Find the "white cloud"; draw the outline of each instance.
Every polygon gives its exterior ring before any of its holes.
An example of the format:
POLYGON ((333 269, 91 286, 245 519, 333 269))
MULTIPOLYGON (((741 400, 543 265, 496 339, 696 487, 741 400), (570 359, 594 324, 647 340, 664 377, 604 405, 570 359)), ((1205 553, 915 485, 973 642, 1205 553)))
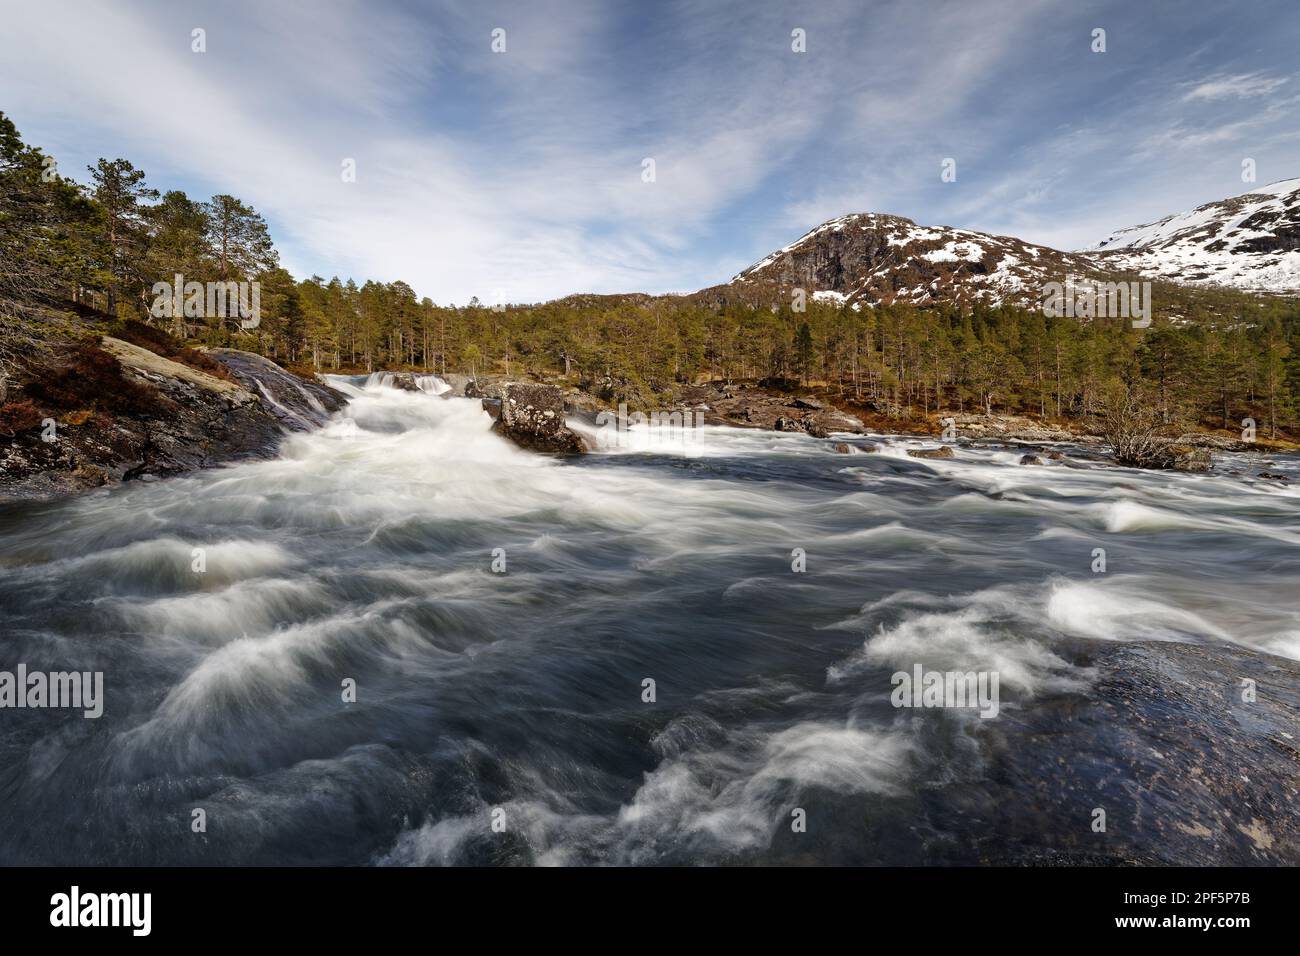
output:
POLYGON ((604 55, 579 63, 582 49, 607 50, 599 4, 570 8, 561 27, 543 11, 525 9, 468 25, 463 14, 425 23, 376 16, 368 5, 316 11, 303 25, 281 12, 238 7, 208 27, 208 53, 190 53, 188 25, 145 8, 108 9, 53 1, 12 14, 1 47, 5 74, 36 76, 5 108, 42 120, 24 134, 47 145, 134 158, 155 185, 170 186, 158 170, 183 170, 189 180, 246 198, 269 217, 287 266, 300 275, 313 271, 409 281, 421 294, 459 302, 504 287, 521 300, 556 296, 575 291, 678 287, 698 271, 673 259, 717 209, 754 186, 813 127, 812 111, 793 117, 765 108, 764 93, 780 76, 751 76, 710 92, 688 69, 663 86, 666 96, 648 102, 665 115, 643 135, 634 134, 638 119, 604 90, 604 55), (479 92, 484 111, 465 129, 420 128, 423 95, 470 97, 479 92), (426 64, 460 58, 482 88, 439 87, 439 76, 426 64), (489 22, 507 24, 508 54, 491 54, 489 22), (641 182, 641 159, 649 154, 658 161, 657 183, 641 182), (338 174, 344 157, 357 159, 357 182, 345 185, 338 174), (58 20, 79 22, 77 31, 52 30, 58 20), (464 54, 478 38, 482 56, 464 54))
POLYGON ((1287 77, 1269 77, 1259 73, 1227 75, 1220 74, 1197 84, 1182 98, 1186 101, 1199 100, 1216 100, 1232 98, 1246 98, 1267 95, 1289 81, 1287 77))
POLYGON ((1115 54, 1089 59, 1085 31, 1058 0, 992 0, 924 17, 906 3, 698 4, 681 0, 656 6, 654 15, 597 0, 515 3, 441 1, 420 9, 346 2, 310 8, 236 0, 201 16, 192 7, 144 2, 123 6, 48 0, 40 4, 9 4, 0 41, 2 105, 30 141, 49 148, 71 172, 100 155, 129 157, 158 187, 237 194, 266 214, 289 270, 407 282, 441 303, 504 289, 515 299, 538 299, 582 291, 681 291, 715 283, 827 218, 850 212, 889 212, 925 222, 1018 234, 1031 241, 1094 242, 1103 209, 1117 217, 1101 233, 1134 221, 1125 210, 1170 195, 1173 210, 1231 193, 1231 182, 1215 187, 1213 170, 1235 177, 1243 147, 1280 176, 1295 174, 1294 99, 1271 95, 1286 79, 1234 68, 1182 84, 1192 64, 1171 65, 1133 85, 1115 54), (1072 44, 1083 58, 1066 79, 1055 42, 1072 44), (957 158, 958 183, 939 185, 939 160, 957 158), (192 26, 208 29, 208 54, 189 53, 192 26), (1241 98, 1232 117, 1202 115, 1225 97, 1241 98), (808 53, 791 53, 791 25, 808 29, 808 53), (490 53, 490 31, 507 29, 508 54, 490 53), (357 159, 357 183, 340 182, 342 158, 357 159), (657 160, 657 183, 640 180, 644 157, 657 160))

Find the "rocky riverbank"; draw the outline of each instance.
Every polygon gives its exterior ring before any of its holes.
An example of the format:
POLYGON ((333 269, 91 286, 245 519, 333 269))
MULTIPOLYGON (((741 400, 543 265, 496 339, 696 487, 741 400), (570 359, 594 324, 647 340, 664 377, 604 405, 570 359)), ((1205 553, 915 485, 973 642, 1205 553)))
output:
MULTIPOLYGON (((95 345, 69 347, 24 388, 11 389, 0 429, 0 498, 54 497, 121 481, 149 481, 245 458, 274 456, 285 433, 316 428, 347 403, 344 396, 324 383, 294 375, 262 356, 231 349, 188 350, 154 332, 133 342, 106 335, 95 345)), ((941 449, 915 453, 916 457, 951 454, 951 446, 1024 448, 1024 464, 1041 463, 1042 444, 1062 443, 1095 448, 1095 457, 1105 461, 1102 437, 1020 416, 955 414, 907 424, 837 408, 826 395, 741 384, 707 383, 681 387, 675 400, 657 411, 682 413, 699 423, 804 434, 816 438, 861 436, 869 431, 909 432, 945 438, 941 449)), ((591 451, 590 439, 567 424, 572 417, 594 427, 600 414, 612 410, 610 403, 569 383, 527 381, 505 377, 448 374, 445 397, 478 398, 494 420, 493 430, 522 448, 539 453, 574 455, 591 451)), ((1201 472, 1213 467, 1213 453, 1266 450, 1252 444, 1193 432, 1175 440, 1167 467, 1201 472)), ((414 374, 397 372, 385 384, 412 392, 422 390, 414 374)), ((874 450, 861 444, 835 443, 840 452, 874 450)))
POLYGON ((317 426, 346 403, 343 395, 321 383, 302 380, 259 355, 227 349, 210 350, 207 362, 187 364, 116 337, 104 336, 97 345, 82 344, 56 355, 36 378, 9 392, 7 409, 19 409, 0 436, 0 499, 57 497, 123 481, 150 481, 242 459, 274 457, 285 434, 317 426))

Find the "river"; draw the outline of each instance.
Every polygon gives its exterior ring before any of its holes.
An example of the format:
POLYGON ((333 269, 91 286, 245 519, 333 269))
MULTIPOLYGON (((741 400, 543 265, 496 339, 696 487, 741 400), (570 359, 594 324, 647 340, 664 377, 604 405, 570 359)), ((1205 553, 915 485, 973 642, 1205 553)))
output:
MULTIPOLYGON (((325 428, 288 437, 278 458, 0 511, 0 599, 5 669, 104 672, 104 715, 92 720, 68 709, 0 710, 0 864, 382 864, 959 863, 987 860, 996 807, 1013 787, 1006 773, 1036 712, 1085 703, 1098 679, 1097 651, 1118 641, 1232 645, 1262 659, 1300 659, 1300 489, 1257 478, 1259 461, 1225 455, 1211 474, 1146 473, 1112 466, 1062 446, 1066 459, 1020 466, 1021 450, 960 448, 953 460, 910 459, 917 437, 877 435, 878 453, 844 455, 808 436, 706 426, 675 445, 635 441, 574 460, 528 455, 495 436, 479 401, 442 398, 436 379, 409 393, 370 379, 332 379, 352 400, 325 428), (891 676, 916 667, 998 673, 1001 713, 894 707, 891 676)), ((1044 843, 1074 808, 1042 807, 1044 843)), ((1296 459, 1280 456, 1268 468, 1300 478, 1296 459)))

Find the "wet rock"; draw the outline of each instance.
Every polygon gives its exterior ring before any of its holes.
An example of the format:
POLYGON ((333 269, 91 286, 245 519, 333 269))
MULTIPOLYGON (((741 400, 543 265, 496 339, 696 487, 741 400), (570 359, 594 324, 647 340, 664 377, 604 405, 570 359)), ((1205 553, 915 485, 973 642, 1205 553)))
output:
POLYGON ((807 426, 802 420, 781 416, 775 419, 772 426, 773 430, 780 432, 807 432, 807 426))
MULTIPOLYGON (((339 411, 347 404, 346 396, 323 382, 294 375, 265 357, 239 349, 206 349, 206 354, 223 363, 246 390, 256 395, 286 429, 293 431, 307 431, 323 425, 332 413, 339 411)), ((419 391, 410 373, 403 373, 409 381, 411 390, 419 391)))
POLYGON ((1054 856, 1094 863, 1198 866, 1289 865, 1300 863, 1300 815, 1296 803, 1300 780, 1300 663, 1238 646, 1142 642, 1115 645, 1105 641, 1088 650, 1084 659, 1096 676, 1082 692, 1044 699, 1022 712, 1005 711, 990 727, 988 780, 997 782, 967 804, 972 814, 988 822, 980 862, 1023 864, 1054 856), (1090 825, 1094 808, 1106 810, 1106 832, 1094 832, 1090 825), (1254 699, 1243 701, 1243 679, 1254 681, 1254 699))
POLYGON ((821 438, 827 438, 837 429, 831 428, 827 422, 808 416, 801 420, 805 431, 814 437, 821 438))
POLYGON ((931 449, 908 449, 907 454, 911 457, 923 459, 950 459, 954 457, 954 452, 950 446, 942 446, 942 447, 931 449))
POLYGON ((1066 456, 1060 451, 1052 451, 1047 454, 1048 459, 1056 461, 1065 460, 1066 456))
POLYGON ((582 454, 589 450, 586 441, 565 424, 563 392, 556 386, 552 385, 511 382, 502 386, 500 399, 484 398, 484 407, 488 408, 490 402, 500 402, 493 430, 525 450, 562 454, 582 454))
POLYGON ((842 454, 851 454, 854 450, 851 446, 843 442, 838 442, 833 446, 833 450, 837 453, 842 454))
POLYGON ((107 483, 109 479, 108 473, 102 467, 84 461, 74 469, 69 477, 72 484, 85 488, 92 488, 101 486, 107 483))
POLYGON ((1042 459, 1035 455, 1027 454, 1022 456, 1019 462, 1020 465, 1042 465, 1043 463, 1042 459))
POLYGON ((1265 471, 1258 473, 1257 477, 1263 479, 1281 481, 1285 482, 1290 480, 1286 474, 1265 471))

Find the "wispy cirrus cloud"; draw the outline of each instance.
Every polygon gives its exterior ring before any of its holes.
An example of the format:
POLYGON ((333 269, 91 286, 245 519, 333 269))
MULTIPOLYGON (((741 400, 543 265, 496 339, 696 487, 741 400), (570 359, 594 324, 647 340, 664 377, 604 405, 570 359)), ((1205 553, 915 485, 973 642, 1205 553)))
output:
POLYGON ((196 193, 234 192, 264 212, 291 271, 405 281, 439 302, 485 298, 542 299, 579 291, 684 291, 722 280, 823 220, 849 212, 878 211, 1064 246, 1088 245, 1107 231, 1233 193, 1243 155, 1256 159, 1263 178, 1300 173, 1295 97, 1287 98, 1293 47, 1282 29, 1294 0, 1261 0, 1238 13, 1229 34, 1216 16, 1173 0, 1101 0, 1085 9, 1065 0, 938 1, 924 10, 904 0, 818 0, 637 3, 589 0, 305 4, 144 0, 112 6, 87 0, 2 1, 5 30, 0 35, 0 104, 29 140, 49 148, 73 175, 100 156, 125 156, 147 171, 153 185, 196 193), (190 52, 190 31, 207 29, 208 53, 190 52), (1108 53, 1091 52, 1092 30, 1108 32, 1108 53), (356 183, 339 179, 342 159, 356 159, 356 183), (492 53, 491 31, 506 30, 507 53, 492 53), (940 182, 940 162, 957 162, 956 182, 940 182), (806 53, 791 49, 794 28, 806 31, 806 53), (653 183, 641 176, 646 158, 656 161, 653 183))
POLYGON ((1260 73, 1249 73, 1233 75, 1219 75, 1196 84, 1183 97, 1184 101, 1201 100, 1217 100, 1237 98, 1248 98, 1268 95, 1286 83, 1289 78, 1284 76, 1267 76, 1260 73))

